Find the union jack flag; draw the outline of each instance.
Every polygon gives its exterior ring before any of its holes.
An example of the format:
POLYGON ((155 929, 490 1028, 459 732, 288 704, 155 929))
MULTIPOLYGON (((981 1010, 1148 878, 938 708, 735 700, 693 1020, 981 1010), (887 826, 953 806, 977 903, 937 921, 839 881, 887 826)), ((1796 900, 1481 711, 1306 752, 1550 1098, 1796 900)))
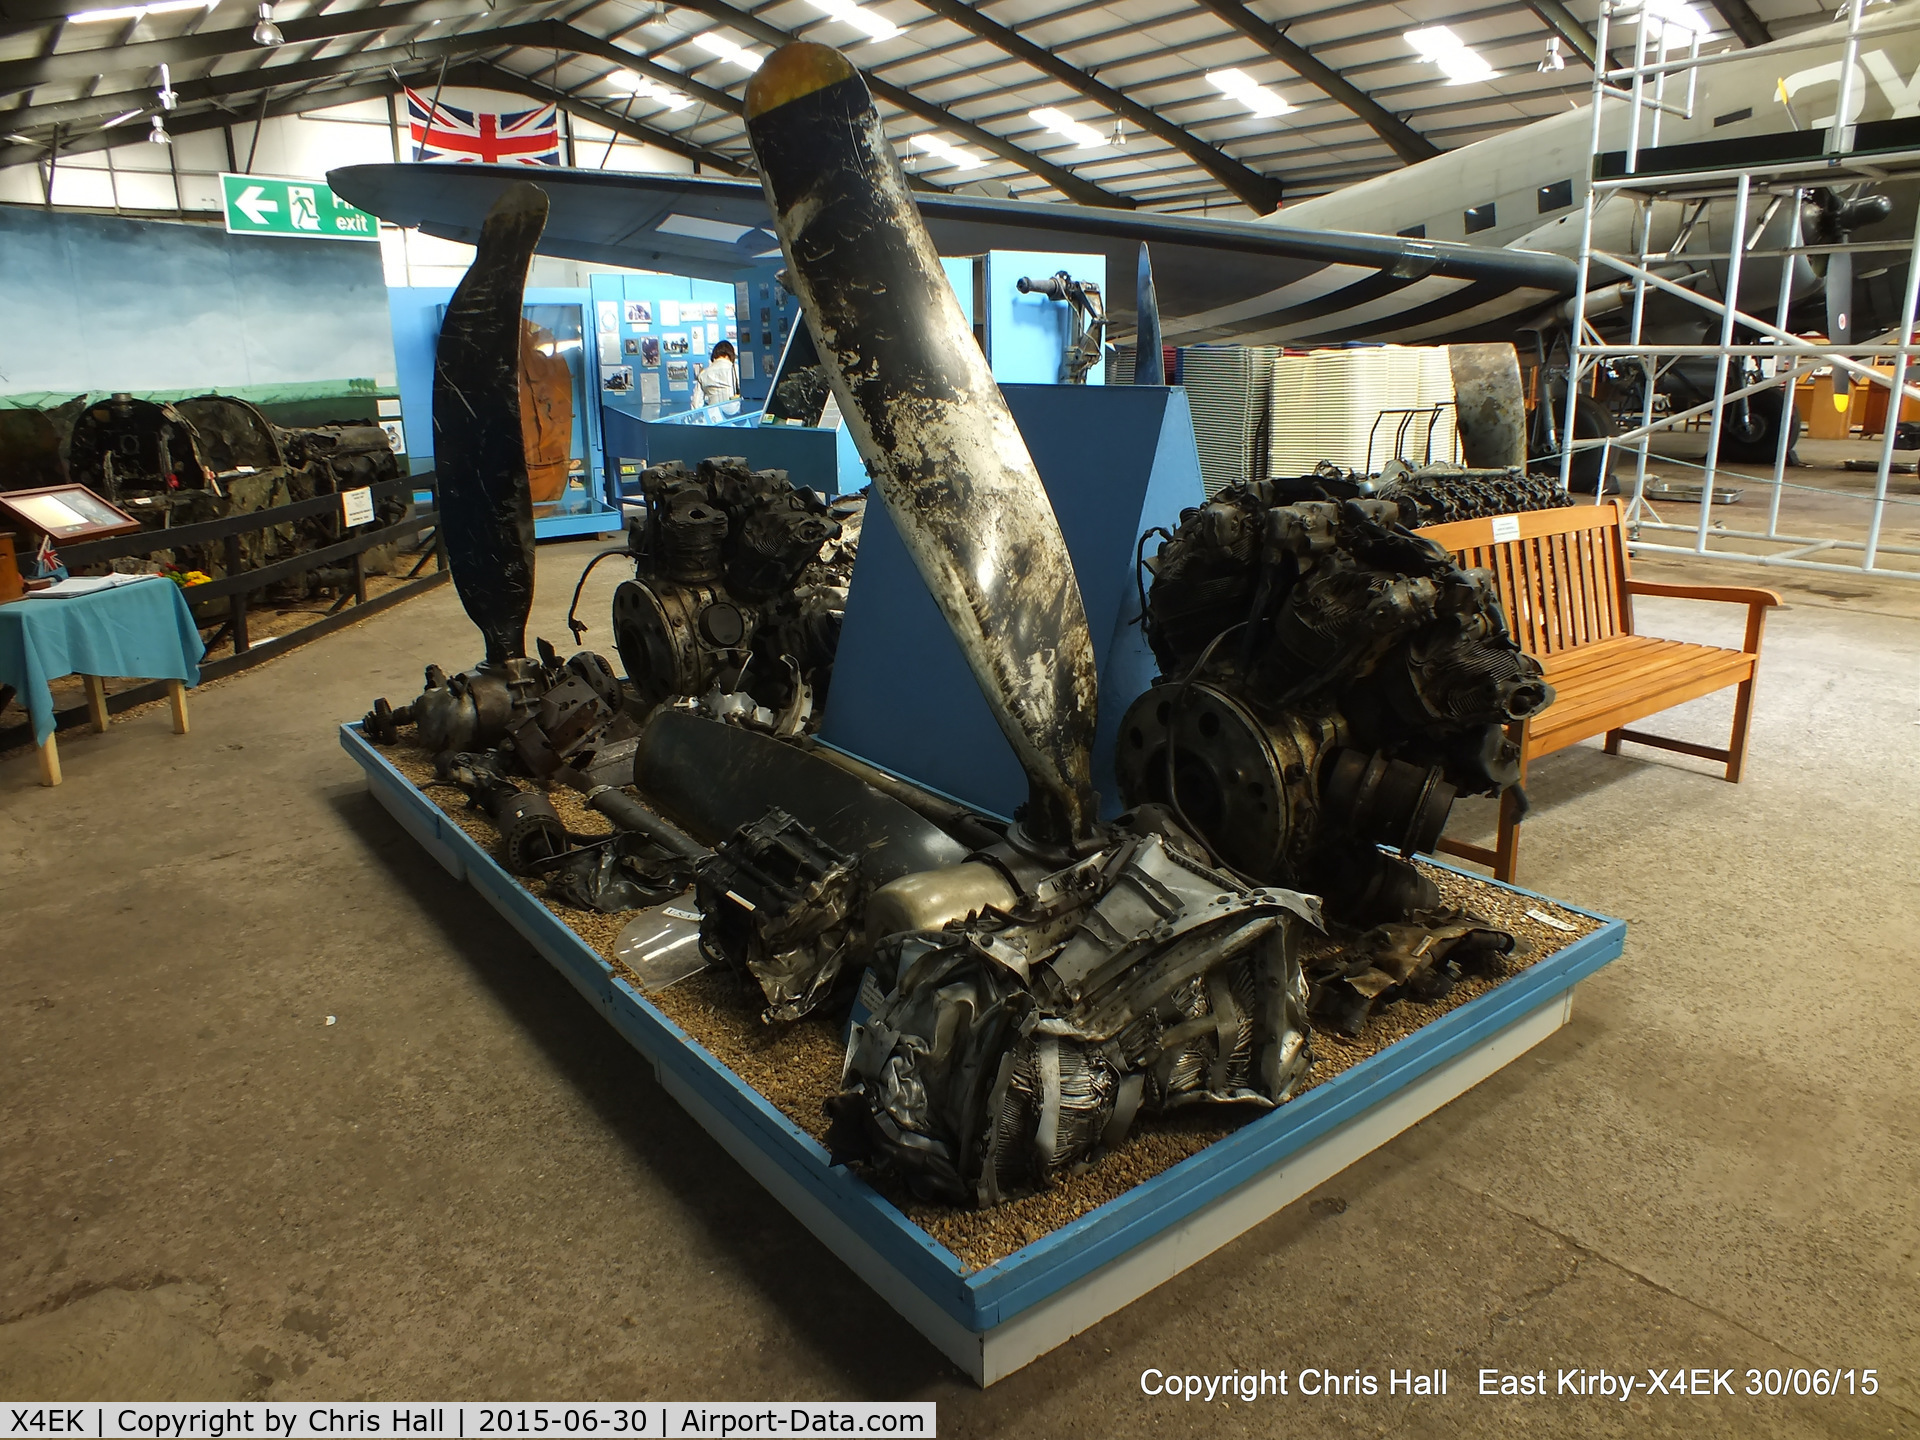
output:
POLYGON ((476 112, 434 101, 409 87, 405 90, 416 160, 559 166, 561 162, 556 105, 552 103, 515 113, 476 112))

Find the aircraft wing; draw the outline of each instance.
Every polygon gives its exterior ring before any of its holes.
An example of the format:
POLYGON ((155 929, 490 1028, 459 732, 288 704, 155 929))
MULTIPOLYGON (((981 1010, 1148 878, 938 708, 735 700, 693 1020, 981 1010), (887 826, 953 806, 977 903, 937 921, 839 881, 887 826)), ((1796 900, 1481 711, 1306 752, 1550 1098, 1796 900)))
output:
MULTIPOLYGON (((1438 342, 1510 337, 1527 317, 1574 292, 1578 266, 1568 256, 1401 237, 1295 228, 1281 223, 1192 218, 1071 205, 919 193, 918 202, 942 254, 963 255, 995 250, 1103 253, 1107 260, 1109 311, 1124 329, 1131 322, 1133 276, 1139 241, 1150 244, 1165 339, 1170 343, 1438 342)), ((718 178, 465 164, 380 164, 343 167, 328 176, 335 194, 384 220, 471 244, 494 198, 511 182, 533 180, 548 192, 553 206, 539 250, 562 258, 725 280, 744 267, 779 257, 763 193, 757 182, 718 178)))

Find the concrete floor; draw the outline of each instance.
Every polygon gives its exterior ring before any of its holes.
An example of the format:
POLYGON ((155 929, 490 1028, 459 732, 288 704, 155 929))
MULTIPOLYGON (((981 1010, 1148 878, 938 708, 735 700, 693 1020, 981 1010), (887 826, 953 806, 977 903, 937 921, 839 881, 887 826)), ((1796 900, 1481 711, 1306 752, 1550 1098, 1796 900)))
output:
MULTIPOLYGON (((422 853, 366 794, 333 729, 380 694, 409 699, 425 662, 468 663, 479 648, 449 587, 195 696, 189 738, 152 713, 63 745, 67 784, 38 789, 30 756, 0 763, 0 910, 10 942, 0 978, 0 1388, 6 1397, 933 1398, 943 1435, 1626 1435, 1865 1436, 1920 1434, 1920 1129, 1913 1058, 1919 1047, 1920 588, 1795 576, 1769 636, 1748 781, 1732 788, 1684 757, 1570 750, 1537 768, 1522 882, 1631 921, 1627 955, 1580 988, 1573 1025, 1493 1079, 1143 1301, 984 1394, 976 1391, 759 1190, 654 1084, 648 1068, 530 948, 422 853), (1477 1370, 1647 1369, 1800 1366, 1878 1369, 1876 1398, 1491 1399, 1472 1394, 1477 1370), (1168 1371, 1449 1369, 1450 1397, 1191 1403, 1141 1395, 1146 1367, 1168 1371)), ((553 637, 586 546, 543 548, 537 630, 553 637)), ((1737 613, 1643 604, 1642 629, 1737 638, 1737 613)), ((1676 714, 1670 732, 1709 740, 1728 713, 1724 698, 1676 714)), ((611 563, 589 587, 590 643, 604 644, 611 563)))

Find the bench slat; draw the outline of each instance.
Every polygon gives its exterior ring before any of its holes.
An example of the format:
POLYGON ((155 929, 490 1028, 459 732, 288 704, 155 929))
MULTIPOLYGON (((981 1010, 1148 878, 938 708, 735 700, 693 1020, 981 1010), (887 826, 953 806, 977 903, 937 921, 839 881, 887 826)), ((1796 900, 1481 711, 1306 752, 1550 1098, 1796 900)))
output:
POLYGON ((1717 652, 1703 646, 1705 653, 1665 655, 1643 667, 1591 678, 1585 685, 1571 685, 1547 711, 1531 720, 1532 733, 1545 733, 1585 724, 1617 702, 1634 701, 1688 685, 1700 677, 1718 677, 1717 688, 1735 682, 1751 669, 1751 658, 1735 652, 1717 652))
POLYGON ((1529 737, 1529 757, 1538 757, 1622 727, 1690 701, 1723 691, 1743 678, 1737 671, 1720 670, 1704 671, 1680 681, 1673 681, 1648 693, 1617 693, 1611 704, 1568 714, 1568 724, 1555 728, 1544 728, 1529 737))

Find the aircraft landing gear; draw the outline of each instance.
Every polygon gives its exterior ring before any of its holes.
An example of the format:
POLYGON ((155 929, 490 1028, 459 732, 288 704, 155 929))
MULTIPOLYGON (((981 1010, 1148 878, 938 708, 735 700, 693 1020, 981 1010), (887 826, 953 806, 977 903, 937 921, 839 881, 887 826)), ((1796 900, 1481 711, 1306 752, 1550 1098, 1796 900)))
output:
POLYGON ((1801 463, 1795 451, 1801 423, 1795 407, 1784 404, 1785 398, 1779 389, 1757 392, 1741 401, 1729 401, 1723 414, 1719 458, 1724 463, 1771 465, 1778 454, 1782 409, 1786 409, 1792 429, 1787 458, 1789 466, 1801 463))

